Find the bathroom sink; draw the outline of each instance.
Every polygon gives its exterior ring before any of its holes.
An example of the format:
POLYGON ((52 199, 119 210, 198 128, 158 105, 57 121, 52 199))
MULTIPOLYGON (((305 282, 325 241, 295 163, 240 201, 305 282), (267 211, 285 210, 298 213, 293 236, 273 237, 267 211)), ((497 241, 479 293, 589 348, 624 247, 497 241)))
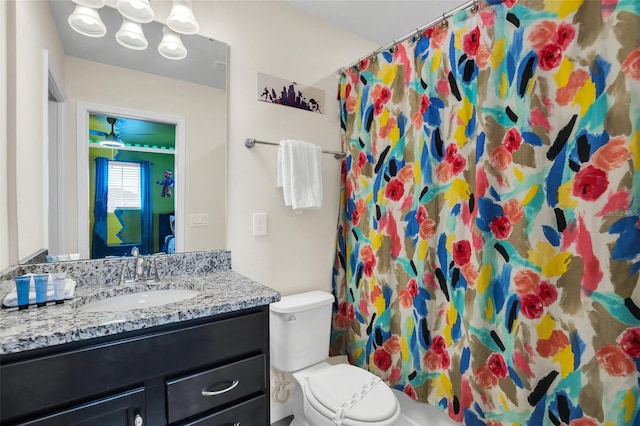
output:
POLYGON ((167 290, 150 290, 110 297, 80 305, 78 309, 87 312, 126 311, 130 310, 161 306, 189 299, 198 295, 200 291, 180 289, 169 289, 167 290))

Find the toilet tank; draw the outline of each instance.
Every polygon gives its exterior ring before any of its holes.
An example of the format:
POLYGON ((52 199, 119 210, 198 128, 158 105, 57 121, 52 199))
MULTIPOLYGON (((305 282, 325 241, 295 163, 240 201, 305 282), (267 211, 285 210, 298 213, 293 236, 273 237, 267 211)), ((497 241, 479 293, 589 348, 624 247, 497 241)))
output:
POLYGON ((271 363, 276 369, 287 372, 296 371, 323 361, 327 358, 329 352, 331 323, 331 305, 334 300, 333 295, 320 291, 313 291, 284 297, 278 302, 270 304, 270 355, 271 363))

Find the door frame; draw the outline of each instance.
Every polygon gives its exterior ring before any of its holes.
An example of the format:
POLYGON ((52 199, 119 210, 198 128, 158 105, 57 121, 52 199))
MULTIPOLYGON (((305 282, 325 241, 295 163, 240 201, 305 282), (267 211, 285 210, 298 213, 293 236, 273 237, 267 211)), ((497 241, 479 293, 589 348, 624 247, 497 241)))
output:
POLYGON ((89 114, 112 115, 175 125, 176 129, 175 160, 175 191, 174 196, 175 210, 175 252, 183 252, 185 244, 185 222, 186 154, 185 150, 186 130, 186 121, 185 117, 99 104, 84 102, 77 102, 77 180, 78 202, 78 248, 81 259, 90 259, 89 178, 89 145, 88 141, 89 129, 89 114))
POLYGON ((47 173, 43 176, 44 182, 43 189, 44 204, 47 208, 48 214, 44 214, 47 243, 44 247, 48 248, 49 253, 54 255, 68 253, 67 242, 67 221, 68 215, 67 190, 67 148, 66 139, 67 117, 67 96, 61 79, 46 48, 43 53, 45 68, 44 87, 45 87, 43 112, 44 118, 44 140, 49 142, 43 150, 43 162, 48 165, 47 173))

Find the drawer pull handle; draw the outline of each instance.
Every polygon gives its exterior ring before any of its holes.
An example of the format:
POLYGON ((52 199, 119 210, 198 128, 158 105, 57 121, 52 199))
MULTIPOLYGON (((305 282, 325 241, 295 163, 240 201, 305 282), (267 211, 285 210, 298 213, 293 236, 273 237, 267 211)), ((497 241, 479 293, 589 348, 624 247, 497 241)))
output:
POLYGON ((232 390, 236 387, 237 387, 239 383, 238 379, 231 381, 231 385, 224 389, 213 391, 209 391, 206 389, 202 390, 202 395, 205 396, 214 396, 223 394, 232 390))

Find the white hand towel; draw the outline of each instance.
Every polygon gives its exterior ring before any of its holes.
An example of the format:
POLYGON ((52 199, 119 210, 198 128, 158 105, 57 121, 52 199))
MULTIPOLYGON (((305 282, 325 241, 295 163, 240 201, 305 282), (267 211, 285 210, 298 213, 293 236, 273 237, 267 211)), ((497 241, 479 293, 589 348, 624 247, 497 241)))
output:
POLYGON ((283 155, 284 148, 283 150, 284 140, 278 148, 277 165, 277 188, 283 188, 283 194, 286 207, 287 206, 291 206, 291 195, 290 188, 291 186, 288 178, 289 174, 287 174, 287 190, 284 190, 283 185, 283 166, 282 168, 283 162, 283 155))
POLYGON ((322 147, 306 142, 293 140, 282 140, 278 152, 278 159, 277 182, 278 186, 283 188, 284 201, 286 206, 291 206, 298 214, 301 209, 316 209, 322 206, 323 193, 322 182, 322 147))
MULTIPOLYGON (((65 286, 64 299, 72 299, 74 295, 75 291, 76 283, 74 279, 66 278, 65 281, 65 286)), ((15 289, 5 296, 2 303, 4 307, 10 308, 17 306, 17 293, 15 289)), ((29 305, 36 304, 36 297, 35 288, 31 285, 29 292, 29 305)), ((48 285, 47 290, 47 301, 55 301, 54 293, 53 285, 48 285)))

